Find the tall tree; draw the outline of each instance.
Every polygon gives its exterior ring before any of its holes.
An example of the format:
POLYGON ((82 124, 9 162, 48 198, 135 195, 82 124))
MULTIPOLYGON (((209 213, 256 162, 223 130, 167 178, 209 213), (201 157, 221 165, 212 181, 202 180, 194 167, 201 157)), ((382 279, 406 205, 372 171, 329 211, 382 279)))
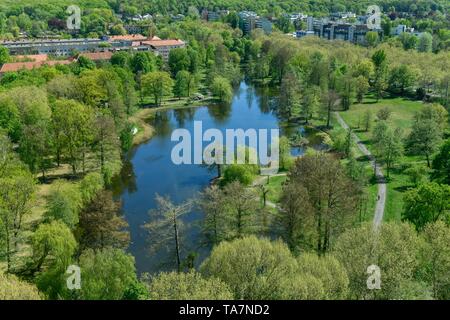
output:
POLYGON ((227 102, 231 101, 233 92, 232 93, 232 88, 230 82, 226 78, 219 76, 218 76, 213 79, 213 81, 211 85, 211 90, 214 96, 216 96, 220 102, 227 102))
POLYGON ((173 81, 168 73, 160 71, 152 72, 147 74, 143 75, 141 81, 144 94, 151 95, 153 96, 155 105, 160 106, 162 102, 163 97, 171 94, 173 85, 173 81))
POLYGON ((235 181, 228 184, 224 187, 224 191, 226 204, 227 220, 227 226, 229 229, 229 238, 241 237, 247 233, 251 232, 252 226, 254 229, 254 219, 256 210, 259 206, 257 195, 251 190, 247 188, 238 181, 235 181))
POLYGON ((303 186, 306 191, 310 202, 302 207, 307 205, 312 207, 312 217, 314 220, 314 228, 308 231, 313 233, 314 237, 315 247, 318 254, 323 254, 328 251, 335 237, 342 232, 351 220, 352 216, 356 211, 357 196, 353 182, 347 177, 344 169, 338 160, 327 154, 318 153, 311 155, 307 155, 297 160, 289 175, 289 179, 290 183, 297 183, 303 186))
POLYGON ((418 284, 414 276, 419 262, 417 258, 420 243, 416 232, 408 223, 383 223, 379 230, 374 231, 372 223, 368 223, 346 230, 337 240, 333 249, 333 254, 346 269, 349 279, 349 299, 404 299, 413 298, 420 299, 426 298, 426 290, 422 285, 420 292, 411 292, 410 288, 418 284), (368 267, 372 265, 379 266, 381 274, 381 283, 379 290, 370 290, 367 285, 369 276, 368 267))
POLYGON ((181 217, 190 211, 191 203, 187 202, 177 205, 173 204, 169 198, 156 195, 157 208, 151 211, 150 212, 151 222, 145 225, 146 228, 149 232, 152 242, 152 250, 156 250, 163 246, 168 246, 173 249, 174 255, 177 271, 181 273, 183 255, 182 250, 183 228, 184 226, 181 217))
POLYGON ((432 164, 433 171, 432 176, 433 179, 441 183, 450 184, 450 139, 447 139, 445 143, 441 147, 439 152, 434 158, 432 164))
POLYGON ((7 260, 7 270, 9 271, 11 267, 11 258, 13 253, 13 249, 17 249, 19 238, 19 233, 22 231, 23 217, 30 213, 34 202, 36 188, 33 176, 27 172, 19 172, 16 176, 4 178, 0 180, 0 218, 2 223, 2 227, 4 231, 5 243, 5 253, 7 260))
POLYGON ((330 128, 331 116, 332 112, 334 111, 338 104, 339 100, 339 95, 333 90, 327 90, 326 92, 322 94, 322 101, 321 99, 323 112, 325 114, 326 124, 327 128, 330 128))
POLYGON ((113 200, 112 192, 101 190, 97 194, 87 206, 81 210, 79 219, 78 232, 81 251, 86 248, 97 249, 103 249, 107 247, 125 248, 129 245, 130 237, 129 233, 126 229, 128 225, 124 218, 120 214, 121 204, 113 200))
POLYGON ((402 214, 402 218, 411 222, 415 225, 418 230, 422 230, 427 223, 434 222, 440 219, 446 220, 450 218, 450 186, 446 185, 440 185, 434 182, 433 182, 420 185, 416 188, 407 191, 404 196, 404 211, 402 214))
POLYGON ((422 265, 419 272, 422 279, 431 284, 434 299, 448 300, 450 297, 450 280, 448 276, 448 270, 450 270, 450 228, 442 221, 437 221, 437 222, 426 225, 422 234, 425 240, 425 244, 421 251, 421 255, 422 265))
POLYGON ((235 299, 274 299, 281 298, 283 279, 292 275, 297 270, 297 264, 286 245, 282 241, 275 242, 271 242, 267 239, 259 239, 254 236, 251 236, 229 242, 222 242, 214 248, 209 257, 201 266, 201 273, 208 277, 214 277, 219 279, 228 285, 232 291, 235 299))
POLYGON ((85 160, 87 151, 89 146, 92 142, 94 130, 93 125, 94 117, 93 110, 89 107, 72 100, 57 100, 54 105, 53 110, 53 126, 54 128, 58 127, 57 132, 59 133, 54 137, 57 139, 56 143, 61 149, 64 145, 65 156, 66 155, 71 165, 73 174, 76 175, 79 163, 81 160, 83 171, 85 170, 85 160))
POLYGON ((198 200, 198 204, 205 216, 202 223, 203 225, 203 231, 206 237, 211 244, 215 245, 226 238, 226 215, 225 208, 226 202, 224 193, 218 186, 214 185, 202 191, 198 200))
POLYGON ((276 219, 281 228, 281 234, 283 238, 289 246, 291 250, 297 251, 298 247, 307 242, 305 235, 306 231, 312 224, 311 218, 313 210, 310 201, 308 193, 304 186, 296 182, 292 182, 283 186, 282 194, 280 200, 281 206, 276 219))
POLYGON ((426 157, 428 168, 431 164, 430 158, 433 153, 437 151, 441 142, 441 136, 442 132, 441 130, 435 121, 426 119, 426 120, 415 121, 412 127, 410 135, 408 136, 406 145, 409 152, 413 154, 422 155, 426 157))
POLYGON ((123 250, 112 248, 100 250, 95 251, 91 249, 84 251, 79 260, 79 265, 82 271, 83 280, 80 293, 80 298, 84 300, 120 300, 124 299, 126 294, 138 281, 136 275, 134 260, 133 256, 124 252, 123 250))

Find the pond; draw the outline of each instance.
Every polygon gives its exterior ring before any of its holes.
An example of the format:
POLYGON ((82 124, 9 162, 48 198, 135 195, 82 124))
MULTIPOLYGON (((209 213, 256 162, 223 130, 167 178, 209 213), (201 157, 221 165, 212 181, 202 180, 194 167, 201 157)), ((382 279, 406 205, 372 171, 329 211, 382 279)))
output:
MULTIPOLYGON (((155 128, 155 134, 151 140, 132 149, 126 159, 121 173, 114 181, 113 189, 116 196, 122 200, 124 215, 130 226, 131 240, 129 251, 135 258, 138 273, 147 272, 152 273, 169 269, 175 265, 167 261, 171 256, 164 248, 156 252, 150 252, 147 237, 147 231, 143 228, 144 224, 149 222, 149 211, 155 208, 155 195, 169 196, 173 202, 180 203, 194 196, 208 185, 217 173, 201 165, 174 165, 171 160, 171 152, 176 143, 171 141, 172 130, 183 127, 192 133, 195 121, 202 121, 203 132, 210 128, 217 128, 223 132, 227 129, 273 129, 280 128, 280 134, 291 136, 301 132, 303 136, 308 136, 308 132, 302 126, 291 124, 285 125, 283 120, 278 117, 274 111, 277 103, 277 92, 266 88, 256 88, 242 81, 235 94, 230 105, 215 105, 158 112, 151 123, 155 128)), ((200 229, 202 213, 194 210, 184 216, 183 220, 185 227, 184 252, 197 252, 196 263, 200 263, 211 249, 203 245, 200 229)), ((300 155, 305 151, 301 146, 292 149, 292 155, 300 155)))

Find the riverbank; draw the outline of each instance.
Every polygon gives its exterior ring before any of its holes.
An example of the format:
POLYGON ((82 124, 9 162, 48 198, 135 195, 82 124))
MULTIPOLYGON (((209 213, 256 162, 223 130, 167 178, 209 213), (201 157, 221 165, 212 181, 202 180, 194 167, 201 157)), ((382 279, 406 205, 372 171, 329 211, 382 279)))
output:
POLYGON ((138 127, 138 131, 133 139, 133 146, 137 146, 151 139, 155 133, 155 130, 153 126, 149 124, 149 120, 153 117, 156 112, 183 109, 196 108, 205 106, 214 101, 213 97, 208 97, 204 99, 197 101, 188 101, 188 99, 171 100, 163 102, 163 105, 156 107, 145 107, 141 108, 134 114, 128 119, 138 127))

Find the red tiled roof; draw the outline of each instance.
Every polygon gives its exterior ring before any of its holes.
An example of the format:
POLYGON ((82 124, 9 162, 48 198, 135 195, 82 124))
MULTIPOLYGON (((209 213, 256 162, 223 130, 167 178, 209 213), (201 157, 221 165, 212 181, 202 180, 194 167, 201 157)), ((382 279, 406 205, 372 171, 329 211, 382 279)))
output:
POLYGON ((155 47, 170 46, 184 45, 184 42, 180 40, 176 39, 170 39, 166 40, 154 40, 142 41, 141 43, 145 45, 150 45, 155 47))
POLYGON ((112 52, 107 51, 105 52, 84 53, 82 53, 79 55, 90 59, 94 61, 99 60, 110 60, 112 56, 112 52))
POLYGON ((15 60, 15 61, 19 62, 25 60, 37 62, 47 61, 48 57, 48 55, 46 54, 37 54, 33 55, 18 55, 14 56, 15 60))
POLYGON ((30 70, 41 67, 45 65, 51 66, 58 65, 65 65, 71 63, 70 61, 66 60, 56 60, 52 61, 43 61, 25 62, 7 63, 3 64, 3 65, 0 70, 0 73, 11 72, 15 72, 23 69, 30 70))
POLYGON ((111 41, 119 41, 123 40, 128 41, 140 41, 147 40, 147 37, 144 36, 140 34, 133 34, 131 35, 124 35, 110 36, 109 39, 111 41))

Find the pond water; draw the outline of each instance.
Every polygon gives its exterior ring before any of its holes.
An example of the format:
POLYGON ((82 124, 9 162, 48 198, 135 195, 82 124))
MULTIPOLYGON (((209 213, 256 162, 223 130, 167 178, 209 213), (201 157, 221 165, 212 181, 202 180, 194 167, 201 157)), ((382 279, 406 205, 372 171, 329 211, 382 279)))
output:
MULTIPOLYGON (((280 135, 292 136, 300 132, 305 136, 309 135, 301 125, 287 125, 276 115, 277 93, 272 90, 256 88, 243 82, 236 91, 230 105, 213 105, 209 106, 166 111, 157 113, 151 123, 155 127, 156 132, 153 138, 147 142, 136 147, 129 153, 120 176, 116 177, 113 187, 115 196, 122 200, 124 215, 130 226, 131 240, 129 251, 135 258, 138 273, 147 272, 153 273, 174 267, 173 255, 164 249, 150 253, 147 232, 142 226, 149 221, 149 211, 155 207, 155 197, 157 193, 164 196, 168 195, 174 203, 179 203, 194 196, 208 185, 217 173, 201 165, 174 165, 171 160, 171 152, 176 143, 170 140, 173 129, 184 128, 193 133, 194 121, 202 121, 203 132, 210 128, 217 128, 223 132, 227 129, 271 129, 280 128, 280 135)), ((199 223, 202 218, 202 213, 194 210, 184 216, 183 220, 185 224, 185 237, 182 248, 185 253, 198 252, 195 262, 200 263, 208 253, 210 248, 203 246, 199 223)), ((304 151, 301 147, 292 149, 292 155, 301 155, 304 151)))

